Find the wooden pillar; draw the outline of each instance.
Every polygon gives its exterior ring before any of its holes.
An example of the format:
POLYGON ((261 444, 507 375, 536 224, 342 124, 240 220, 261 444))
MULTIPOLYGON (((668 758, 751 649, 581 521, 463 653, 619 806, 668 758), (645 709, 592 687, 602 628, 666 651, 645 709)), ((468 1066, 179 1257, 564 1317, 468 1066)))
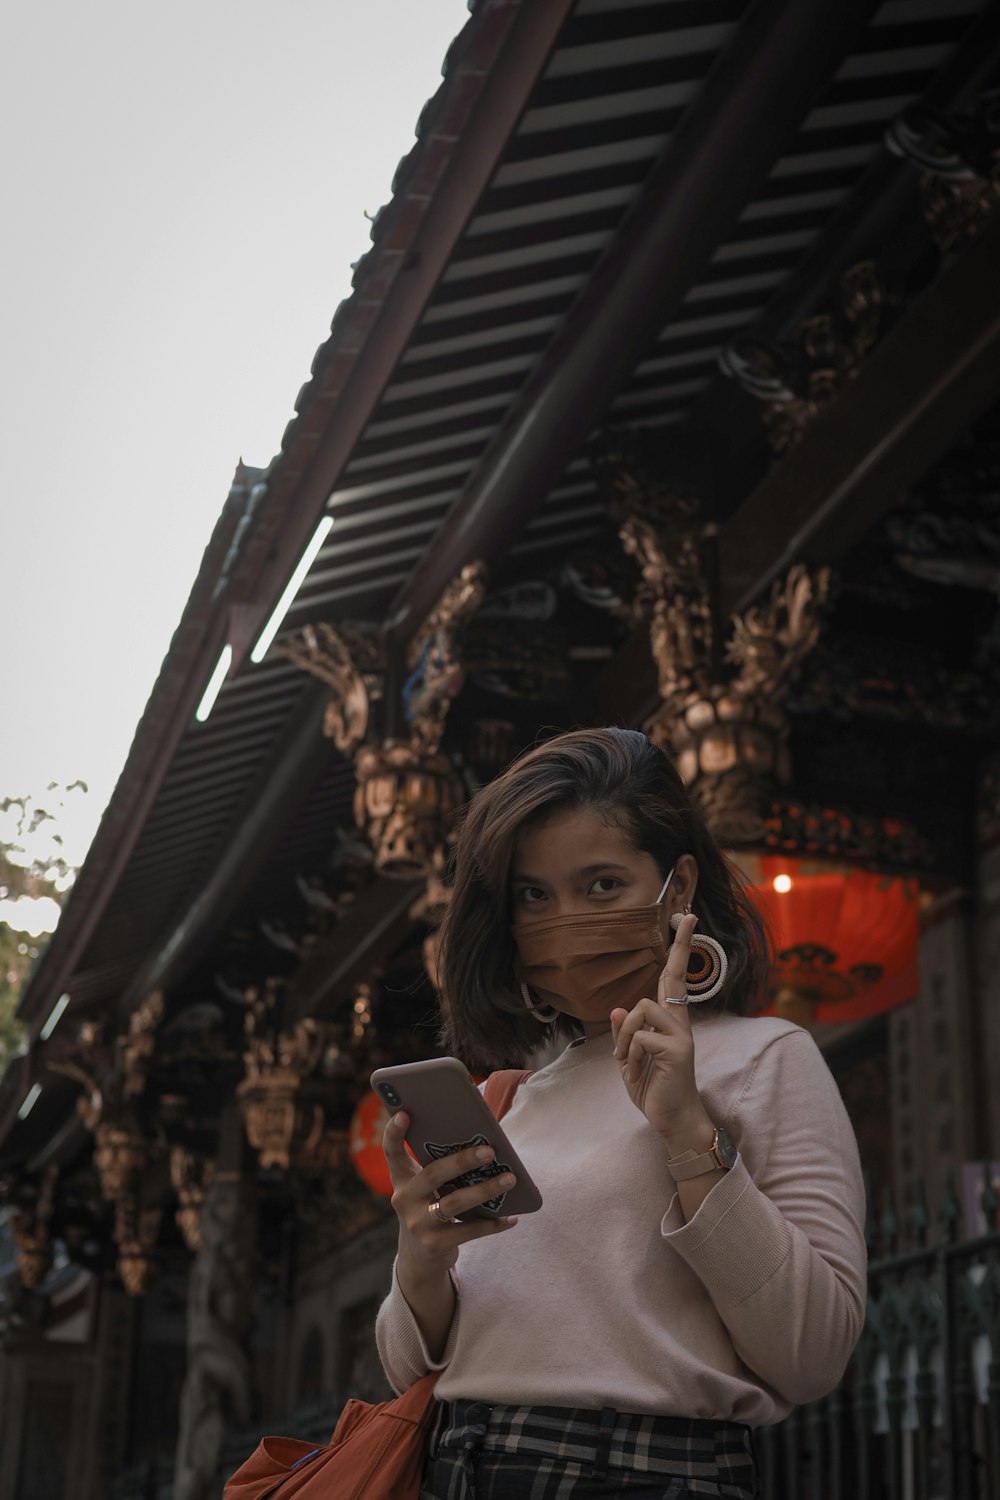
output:
POLYGON ((174 1500, 214 1500, 218 1464, 227 1428, 248 1425, 254 1412, 253 1381, 248 1343, 254 1308, 253 1268, 256 1248, 256 1225, 252 1155, 246 1142, 238 1109, 234 1101, 223 1112, 216 1172, 205 1198, 200 1221, 201 1243, 190 1274, 187 1326, 188 1367, 180 1402, 180 1423, 174 1484, 174 1500))

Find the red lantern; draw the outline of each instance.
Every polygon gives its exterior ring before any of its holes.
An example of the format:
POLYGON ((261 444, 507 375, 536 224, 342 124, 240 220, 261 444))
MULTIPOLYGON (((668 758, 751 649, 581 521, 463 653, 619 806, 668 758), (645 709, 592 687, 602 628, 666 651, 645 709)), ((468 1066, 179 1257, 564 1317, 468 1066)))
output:
POLYGON ((856 870, 824 871, 783 856, 759 857, 760 881, 751 892, 768 925, 774 965, 770 1011, 792 1014, 797 1006, 818 1023, 851 1021, 873 1016, 915 998, 919 988, 918 947, 919 926, 918 893, 913 883, 856 870))
POLYGON ((382 1100, 374 1091, 370 1091, 359 1103, 354 1112, 350 1126, 349 1145, 352 1162, 360 1177, 373 1192, 384 1197, 391 1196, 393 1189, 388 1168, 382 1148, 382 1137, 389 1115, 382 1100))

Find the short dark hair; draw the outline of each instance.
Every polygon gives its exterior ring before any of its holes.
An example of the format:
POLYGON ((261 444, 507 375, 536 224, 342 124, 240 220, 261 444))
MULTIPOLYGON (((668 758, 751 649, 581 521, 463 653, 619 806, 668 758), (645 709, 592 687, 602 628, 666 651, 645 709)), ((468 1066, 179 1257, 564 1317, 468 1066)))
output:
MULTIPOLYGON (((652 855, 664 879, 681 854, 693 854, 699 873, 696 904, 700 931, 719 940, 729 956, 727 986, 707 1005, 745 1015, 763 1001, 768 977, 768 954, 762 919, 746 894, 743 878, 715 841, 668 756, 639 731, 611 727, 564 732, 525 753, 473 797, 462 824, 453 855, 453 894, 442 930, 439 969, 444 1044, 472 1068, 516 1066, 548 1036, 526 1011, 514 973, 515 948, 511 932, 510 870, 517 838, 524 829, 542 822, 559 810, 575 807, 593 809, 628 836, 636 849, 652 855)), ((572 1036, 582 1029, 571 1017, 559 1017, 551 1032, 572 1036)))

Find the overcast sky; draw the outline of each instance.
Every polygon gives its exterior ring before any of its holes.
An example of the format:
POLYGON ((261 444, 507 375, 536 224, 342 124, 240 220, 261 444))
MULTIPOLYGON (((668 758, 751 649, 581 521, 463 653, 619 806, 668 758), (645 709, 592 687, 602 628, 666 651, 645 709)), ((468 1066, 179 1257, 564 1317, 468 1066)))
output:
POLYGON ((462 0, 89 0, 24 1, 8 10, 0 67, 4 222, 3 329, 0 353, 3 422, 2 631, 0 638, 0 798, 83 777, 93 786, 86 813, 65 831, 78 858, 112 788, 239 459, 264 466, 277 449, 294 400, 369 239, 367 220, 388 197, 395 164, 410 148, 419 110, 438 85, 446 46, 468 17, 462 0))

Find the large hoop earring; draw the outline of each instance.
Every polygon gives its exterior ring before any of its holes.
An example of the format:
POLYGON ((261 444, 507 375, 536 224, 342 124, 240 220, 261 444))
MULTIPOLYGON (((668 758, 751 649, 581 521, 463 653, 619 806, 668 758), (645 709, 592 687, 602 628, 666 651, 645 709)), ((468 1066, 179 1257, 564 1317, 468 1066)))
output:
POLYGON ((528 986, 523 980, 520 984, 520 990, 523 1002, 530 1015, 541 1025, 548 1025, 558 1019, 560 1012, 554 1007, 536 1004, 533 1000, 528 986))
MULTIPOLYGON (((705 934, 695 933, 691 940, 692 949, 689 968, 685 977, 688 1002, 701 1002, 713 997, 723 988, 728 972, 728 958, 721 944, 715 939, 705 934)), ((670 927, 675 930, 679 927, 683 915, 689 914, 691 909, 689 905, 683 913, 674 913, 670 919, 670 927)))

